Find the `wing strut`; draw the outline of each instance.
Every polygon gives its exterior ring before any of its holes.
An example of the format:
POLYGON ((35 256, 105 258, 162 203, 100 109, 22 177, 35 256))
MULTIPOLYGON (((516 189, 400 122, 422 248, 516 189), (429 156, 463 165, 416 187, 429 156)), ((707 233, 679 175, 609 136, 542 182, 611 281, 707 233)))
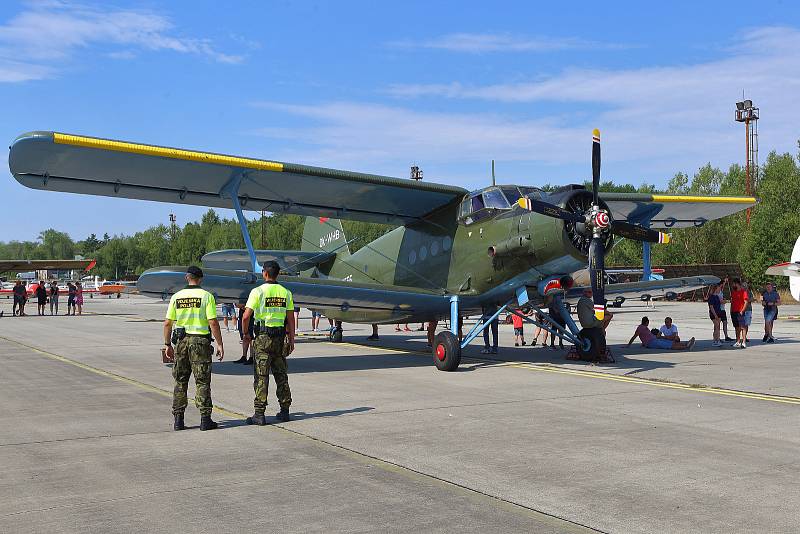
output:
POLYGON ((238 171, 234 172, 230 180, 224 185, 220 191, 221 198, 230 198, 237 216, 244 241, 250 258, 253 273, 261 273, 262 269, 258 262, 254 247, 247 226, 247 222, 244 216, 241 203, 239 197, 239 192, 242 182, 246 177, 246 171, 238 171))

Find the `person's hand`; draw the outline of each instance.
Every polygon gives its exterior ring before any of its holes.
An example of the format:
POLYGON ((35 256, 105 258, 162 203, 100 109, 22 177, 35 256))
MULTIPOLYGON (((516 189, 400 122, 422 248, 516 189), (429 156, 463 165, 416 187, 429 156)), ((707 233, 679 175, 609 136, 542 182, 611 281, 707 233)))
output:
POLYGON ((252 337, 248 334, 244 334, 243 337, 243 341, 251 342, 252 341, 252 337))
POLYGON ((166 347, 166 354, 168 359, 174 361, 175 356, 173 347, 171 344, 166 347))
POLYGON ((222 361, 224 357, 224 347, 220 344, 217 348, 216 353, 218 360, 218 361, 222 361))
POLYGON ((290 339, 289 342, 289 348, 288 353, 287 355, 292 353, 294 350, 295 346, 294 339, 290 339))

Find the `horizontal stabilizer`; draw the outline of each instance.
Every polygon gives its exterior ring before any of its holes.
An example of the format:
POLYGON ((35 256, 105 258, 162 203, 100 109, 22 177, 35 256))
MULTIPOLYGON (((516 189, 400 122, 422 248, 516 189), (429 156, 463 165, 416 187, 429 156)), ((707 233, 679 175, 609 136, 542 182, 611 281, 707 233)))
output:
MULTIPOLYGON (((633 299, 645 297, 654 298, 666 297, 670 293, 678 294, 703 288, 719 283, 720 278, 710 275, 695 276, 667 279, 609 284, 605 286, 605 293, 607 297, 613 295, 633 299)), ((568 297, 580 297, 585 287, 574 287, 568 293, 568 297)))
MULTIPOLYGON (((258 263, 262 264, 266 261, 276 261, 280 266, 282 274, 296 274, 300 272, 327 263, 337 255, 333 252, 318 252, 283 250, 255 250, 258 263)), ((204 255, 201 259, 204 268, 241 271, 252 271, 252 267, 249 254, 246 249, 230 249, 211 252, 204 255)))
POLYGON ((779 263, 766 269, 765 274, 769 275, 778 276, 800 277, 800 262, 795 263, 789 262, 779 263))

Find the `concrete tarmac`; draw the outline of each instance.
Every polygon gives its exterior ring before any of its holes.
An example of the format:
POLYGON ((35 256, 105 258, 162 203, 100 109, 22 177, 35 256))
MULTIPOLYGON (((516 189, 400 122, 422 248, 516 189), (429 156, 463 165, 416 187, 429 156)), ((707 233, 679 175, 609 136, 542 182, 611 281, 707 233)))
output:
MULTIPOLYGON (((0 302, 7 315, 0 320, 0 426, 0 532, 278 531, 571 532, 796 532, 800 519, 800 371, 800 321, 778 320, 775 344, 762 344, 758 309, 747 349, 713 348, 704 304, 662 303, 655 310, 627 305, 617 312, 608 335, 618 363, 596 366, 564 360, 564 352, 514 346, 511 326, 501 326, 501 353, 484 358, 478 341, 468 348, 459 373, 437 373, 425 348, 424 332, 395 333, 392 326, 382 326, 380 342, 365 342, 370 326, 346 325, 345 344, 332 344, 311 333, 305 311, 300 325, 302 336, 290 361, 294 421, 261 428, 242 425, 243 416, 252 413, 252 369, 232 362, 242 354, 236 331, 225 332, 226 361, 214 364, 213 395, 222 429, 200 433, 195 407, 187 410, 188 431, 171 432, 171 370, 160 362, 162 302, 139 297, 87 300, 88 316, 10 318, 10 303, 0 302), (641 315, 649 315, 653 327, 671 314, 683 337, 698 336, 698 346, 688 353, 624 347, 641 315)), ((781 315, 800 315, 799 306, 782 306, 781 315)), ((277 410, 271 388, 269 416, 277 410)))

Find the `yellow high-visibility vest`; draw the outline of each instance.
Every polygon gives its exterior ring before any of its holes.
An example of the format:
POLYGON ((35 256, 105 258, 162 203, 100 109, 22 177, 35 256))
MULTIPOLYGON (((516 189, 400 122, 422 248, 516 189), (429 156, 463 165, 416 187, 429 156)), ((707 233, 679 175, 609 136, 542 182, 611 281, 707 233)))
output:
POLYGON ((251 290, 245 307, 252 309, 255 321, 269 327, 282 327, 285 323, 287 312, 294 310, 294 304, 292 294, 289 290, 277 283, 266 283, 251 290))
POLYGON ((216 303, 214 296, 199 286, 187 286, 172 296, 166 315, 166 319, 174 321, 176 327, 184 327, 187 334, 197 334, 204 335, 210 333, 209 320, 217 318, 216 303))

